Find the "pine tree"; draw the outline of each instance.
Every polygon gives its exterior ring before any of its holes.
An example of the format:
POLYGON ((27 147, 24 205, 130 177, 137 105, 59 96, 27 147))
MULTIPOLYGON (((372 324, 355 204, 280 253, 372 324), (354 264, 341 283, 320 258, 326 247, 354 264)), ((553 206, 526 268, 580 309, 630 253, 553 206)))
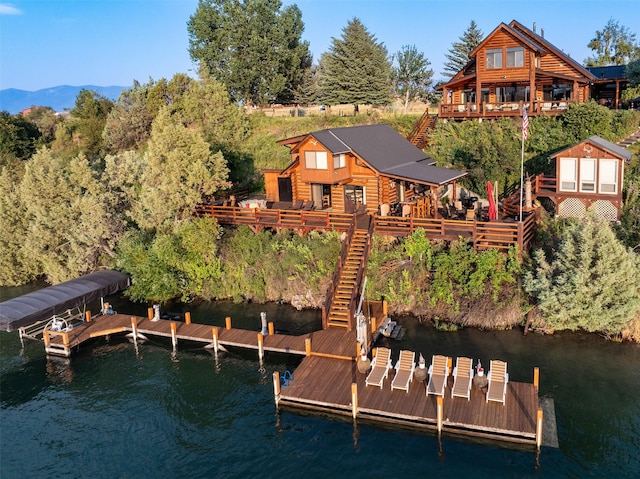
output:
POLYGON ((546 321, 554 328, 616 334, 633 318, 640 308, 640 259, 617 240, 608 222, 590 212, 587 217, 570 225, 565 231, 557 252, 551 262, 547 261, 542 250, 535 251, 535 259, 538 264, 535 270, 525 274, 523 288, 534 297, 546 321))
POLYGON ((330 105, 343 104, 358 104, 386 105, 391 102, 391 63, 388 58, 387 50, 382 43, 378 43, 376 39, 357 18, 353 18, 346 26, 340 39, 333 38, 329 51, 323 54, 320 63, 320 71, 322 75, 320 85, 322 102, 330 105))
POLYGON ((449 50, 449 53, 445 54, 447 60, 444 64, 444 69, 441 74, 450 78, 463 69, 470 59, 470 54, 480 43, 483 39, 484 34, 478 27, 473 19, 468 28, 459 39, 459 42, 454 42, 449 50))

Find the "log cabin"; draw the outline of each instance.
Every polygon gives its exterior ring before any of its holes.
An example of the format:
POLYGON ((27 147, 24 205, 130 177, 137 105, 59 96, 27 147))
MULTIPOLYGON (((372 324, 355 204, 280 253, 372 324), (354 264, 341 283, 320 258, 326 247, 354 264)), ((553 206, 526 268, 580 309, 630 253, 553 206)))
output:
POLYGON ((392 205, 404 207, 403 216, 437 216, 438 198, 445 193, 444 187, 465 176, 466 172, 436 166, 435 161, 387 124, 369 125, 326 129, 282 140, 277 143, 290 148, 291 162, 283 171, 264 170, 267 201, 302 203, 313 202, 315 209, 329 209, 340 212, 352 213, 358 210, 362 212, 388 214, 392 205))
POLYGON ((632 153, 624 148, 607 141, 597 136, 593 136, 550 156, 550 159, 555 161, 555 176, 538 175, 532 187, 535 197, 547 197, 554 203, 556 217, 584 217, 588 208, 593 208, 599 215, 612 221, 619 220, 622 204, 622 192, 625 163, 631 160, 632 153))
POLYGON ((591 72, 544 38, 544 31, 540 35, 514 20, 509 25, 502 23, 485 38, 470 54, 471 61, 448 82, 438 87, 443 93, 443 100, 437 117, 444 119, 492 118, 523 116, 523 108, 527 106, 529 116, 562 114, 569 103, 582 103, 591 98, 591 86, 597 79, 591 72))

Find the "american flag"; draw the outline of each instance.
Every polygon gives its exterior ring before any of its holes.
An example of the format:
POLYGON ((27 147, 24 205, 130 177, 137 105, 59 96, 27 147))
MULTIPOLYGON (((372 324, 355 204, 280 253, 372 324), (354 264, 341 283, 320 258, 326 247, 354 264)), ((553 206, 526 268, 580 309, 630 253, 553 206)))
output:
POLYGON ((523 110, 522 131, 523 139, 527 139, 528 137, 528 132, 529 122, 527 113, 527 109, 526 106, 523 110))

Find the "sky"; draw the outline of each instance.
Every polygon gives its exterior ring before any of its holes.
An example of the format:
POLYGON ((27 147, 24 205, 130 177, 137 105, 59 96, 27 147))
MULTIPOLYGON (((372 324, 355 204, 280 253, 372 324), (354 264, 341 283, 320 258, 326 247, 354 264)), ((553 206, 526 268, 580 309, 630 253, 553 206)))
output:
MULTIPOLYGON (((0 0, 0 90, 10 88, 32 91, 62 85, 131 86, 134 80, 142 82, 164 78, 169 79, 176 73, 186 73, 194 77, 197 69, 189 57, 187 23, 198 7, 198 0, 15 0, 8 2, 0 0)), ((309 42, 315 63, 331 46, 332 38, 340 38, 348 21, 357 16, 377 41, 385 45, 390 55, 407 45, 414 45, 429 60, 436 81, 440 79, 446 54, 474 20, 486 37, 502 22, 507 23, 514 19, 531 29, 544 30, 545 38, 580 63, 594 54, 586 45, 612 18, 635 34, 640 43, 640 0, 282 0, 283 5, 298 4, 305 27, 302 39, 309 42)))

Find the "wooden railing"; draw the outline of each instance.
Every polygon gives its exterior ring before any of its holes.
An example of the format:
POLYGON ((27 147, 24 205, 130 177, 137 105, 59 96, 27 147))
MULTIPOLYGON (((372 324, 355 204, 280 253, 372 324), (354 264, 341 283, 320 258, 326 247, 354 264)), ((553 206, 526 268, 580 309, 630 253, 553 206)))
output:
POLYGON ((434 128, 435 123, 437 117, 432 117, 427 110, 418 121, 408 136, 407 139, 418 148, 423 149, 426 145, 427 134, 429 130, 434 128))
MULTIPOLYGON (((349 319, 349 323, 352 327, 355 321, 355 316, 359 299, 362 293, 363 282, 366 266, 369 256, 374 228, 374 222, 370 221, 367 233, 367 238, 364 250, 361 257, 360 267, 357 274, 355 282, 357 287, 353 289, 352 295, 350 300, 349 319)), ((349 329, 353 329, 351 326, 349 329)))
POLYGON ((529 115, 558 115, 563 113, 567 108, 571 101, 549 101, 535 100, 537 101, 491 102, 482 102, 477 105, 471 102, 455 104, 441 104, 438 116, 447 118, 456 117, 464 118, 471 117, 490 117, 513 116, 522 116, 523 108, 527 106, 529 115))

